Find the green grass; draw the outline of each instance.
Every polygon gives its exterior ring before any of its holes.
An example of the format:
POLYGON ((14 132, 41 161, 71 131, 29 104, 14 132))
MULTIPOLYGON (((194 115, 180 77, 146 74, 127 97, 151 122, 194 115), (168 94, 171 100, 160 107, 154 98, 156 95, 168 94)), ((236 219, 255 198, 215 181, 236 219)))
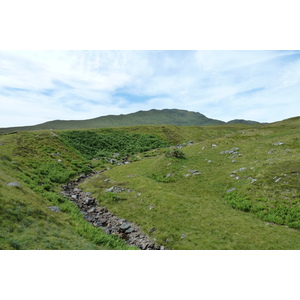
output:
MULTIPOLYGON (((137 223, 148 233, 152 227, 156 229, 150 235, 160 243, 171 249, 300 249, 299 230, 299 207, 300 203, 299 190, 299 164, 300 160, 299 147, 299 136, 297 124, 288 122, 284 127, 282 123, 275 125, 254 125, 244 127, 240 125, 207 127, 194 139, 198 142, 182 149, 187 159, 168 157, 162 153, 153 157, 146 157, 139 161, 129 165, 119 166, 107 171, 98 177, 92 178, 81 185, 85 189, 91 191, 105 205, 116 214, 137 223), (112 201, 105 193, 105 189, 113 185, 119 185, 135 191, 129 193, 125 191, 118 194, 118 201, 112 201), (236 154, 219 153, 234 148, 239 148, 236 154), (188 170, 198 170, 202 175, 194 175, 188 170), (235 192, 227 193, 231 188, 235 188, 235 192), (282 145, 274 145, 279 142, 285 143, 282 145), (104 181, 107 177, 111 181, 104 181)), ((185 129, 195 133, 194 129, 189 127, 185 129)))
POLYGON ((231 124, 212 126, 188 126, 180 127, 172 125, 137 126, 91 130, 88 134, 84 129, 75 133, 60 131, 25 132, 9 135, 0 135, 0 181, 0 249, 132 249, 116 236, 109 236, 86 222, 75 205, 60 195, 60 185, 83 173, 109 166, 110 170, 95 176, 81 184, 82 188, 98 198, 100 205, 106 206, 119 217, 137 223, 145 232, 169 249, 300 249, 299 229, 300 209, 300 168, 299 137, 300 117, 268 125, 231 124), (119 166, 111 165, 100 159, 93 159, 99 151, 106 151, 110 156, 114 151, 131 156, 133 163, 119 166), (91 147, 90 139, 86 139, 86 147, 79 147, 88 135, 101 141, 112 141, 111 145, 99 147, 97 143, 91 147), (173 145, 185 143, 194 140, 194 145, 184 147, 177 151, 173 148, 160 148, 165 142, 173 145), (112 185, 127 188, 121 193, 105 193, 112 185), (61 213, 52 212, 48 206, 60 206, 61 213), (21 182, 19 187, 8 186, 7 182, 21 182), (72 134, 82 137, 72 144, 72 134), (135 155, 131 154, 137 151, 144 151, 153 147, 157 148, 135 155), (137 137, 128 144, 128 138, 137 137), (227 153, 234 148, 236 153, 227 153), (147 145, 149 140, 156 143, 147 145), (119 137, 122 142, 116 144, 119 137))
POLYGON ((88 162, 80 155, 67 146, 59 137, 48 132, 39 132, 29 133, 25 132, 12 135, 0 135, 0 142, 3 144, 0 149, 0 212, 1 216, 0 223, 0 249, 133 249, 133 247, 128 247, 125 242, 114 236, 107 235, 100 229, 94 227, 85 221, 77 206, 60 195, 60 186, 82 172, 89 171, 88 162), (60 213, 52 212, 48 206, 57 206, 61 209, 60 213), (19 182, 21 186, 7 186, 11 182, 19 182))

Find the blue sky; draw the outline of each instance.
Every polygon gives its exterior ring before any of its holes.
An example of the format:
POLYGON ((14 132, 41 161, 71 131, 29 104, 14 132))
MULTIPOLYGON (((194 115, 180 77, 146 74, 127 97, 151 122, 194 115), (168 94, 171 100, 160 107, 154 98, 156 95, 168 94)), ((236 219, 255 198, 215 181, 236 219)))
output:
POLYGON ((265 122, 272 122, 300 115, 300 51, 255 51, 251 50, 223 51, 187 51, 165 50, 113 51, 104 50, 94 51, 19 51, 0 50, 0 127, 32 125, 56 119, 71 120, 87 119, 112 114, 125 114, 142 110, 174 108, 200 112, 208 117, 228 121, 232 119, 247 119, 265 122))

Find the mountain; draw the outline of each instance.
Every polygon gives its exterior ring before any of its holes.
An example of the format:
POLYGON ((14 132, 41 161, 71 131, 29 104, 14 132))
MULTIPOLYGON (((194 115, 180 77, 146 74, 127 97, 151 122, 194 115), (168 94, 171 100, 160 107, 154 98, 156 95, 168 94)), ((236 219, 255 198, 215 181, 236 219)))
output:
MULTIPOLYGON (((92 128, 115 127, 143 125, 166 125, 189 126, 198 126, 217 125, 226 124, 226 122, 209 118, 198 112, 194 112, 185 110, 171 109, 167 109, 159 110, 154 109, 147 111, 140 111, 124 115, 109 115, 86 120, 69 120, 71 121, 59 120, 52 121, 32 126, 0 128, 0 133, 15 131, 29 131, 49 129, 63 130, 64 129, 83 129, 92 128)), ((251 124, 256 122, 241 120, 233 120, 228 123, 242 123, 251 124)))

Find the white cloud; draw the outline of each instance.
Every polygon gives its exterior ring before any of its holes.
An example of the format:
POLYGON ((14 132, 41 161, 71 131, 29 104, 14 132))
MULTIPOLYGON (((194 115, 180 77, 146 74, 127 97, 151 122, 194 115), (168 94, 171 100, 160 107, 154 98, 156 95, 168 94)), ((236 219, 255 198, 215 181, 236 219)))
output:
POLYGON ((295 51, 0 51, 0 103, 2 108, 0 114, 0 127, 23 125, 31 125, 55 119, 87 119, 109 114, 131 113, 140 110, 171 108, 177 108, 197 111, 211 117, 226 121, 236 118, 244 118, 270 122, 294 116, 298 107, 300 87, 300 51, 295 51))

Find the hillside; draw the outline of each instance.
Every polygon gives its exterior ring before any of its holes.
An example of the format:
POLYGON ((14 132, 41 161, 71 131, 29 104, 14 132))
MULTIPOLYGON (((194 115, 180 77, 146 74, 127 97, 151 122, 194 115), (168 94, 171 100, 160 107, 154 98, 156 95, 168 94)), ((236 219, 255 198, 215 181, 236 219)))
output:
MULTIPOLYGON (((0 128, 0 132, 23 131, 29 131, 49 129, 61 130, 74 129, 103 128, 106 127, 120 127, 125 126, 148 125, 163 125, 190 126, 203 126, 225 124, 225 122, 209 118, 204 115, 197 112, 185 111, 187 110, 170 109, 156 110, 154 109, 149 111, 141 111, 125 115, 110 115, 87 120, 74 120, 66 121, 60 120, 52 121, 37 125, 20 127, 0 128)), ((256 122, 241 120, 233 120, 228 123, 240 123, 251 124, 256 122)))
POLYGON ((300 190, 299 139, 300 117, 271 124, 226 124, 201 127, 201 126, 148 125, 88 130, 63 130, 20 132, 13 134, 0 134, 0 249, 133 249, 116 235, 109 235, 87 222, 75 204, 61 195, 61 185, 93 170, 106 170, 87 179, 79 185, 80 189, 96 198, 99 205, 107 208, 116 215, 140 226, 145 233, 167 249, 300 249, 300 190), (52 211, 53 206, 61 212, 52 211))

